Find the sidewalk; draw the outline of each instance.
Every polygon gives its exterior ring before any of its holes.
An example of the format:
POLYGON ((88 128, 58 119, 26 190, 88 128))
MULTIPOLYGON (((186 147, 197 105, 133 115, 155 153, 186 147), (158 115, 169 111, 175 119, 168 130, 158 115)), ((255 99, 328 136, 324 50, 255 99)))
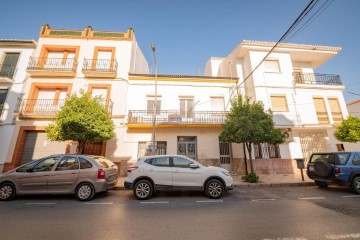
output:
MULTIPOLYGON (((267 187, 281 187, 304 186, 310 186, 315 185, 314 181, 310 179, 306 176, 306 173, 304 173, 304 181, 302 181, 301 176, 300 174, 275 174, 263 175, 259 175, 259 182, 257 183, 251 183, 243 182, 241 179, 242 175, 237 175, 233 176, 234 184, 235 188, 248 188, 267 187)), ((112 190, 125 190, 124 185, 125 177, 121 177, 119 180, 117 186, 112 190)))

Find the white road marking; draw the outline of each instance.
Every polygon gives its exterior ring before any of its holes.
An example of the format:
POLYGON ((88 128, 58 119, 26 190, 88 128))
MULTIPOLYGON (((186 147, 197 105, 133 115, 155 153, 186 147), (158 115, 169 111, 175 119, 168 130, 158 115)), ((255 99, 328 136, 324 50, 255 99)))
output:
POLYGON ((274 201, 277 199, 253 199, 250 201, 274 201))
POLYGON ((347 234, 331 235, 326 235, 325 237, 329 239, 336 239, 334 240, 341 239, 359 239, 360 237, 360 233, 350 233, 352 234, 347 234))
POLYGON ((140 202, 140 204, 167 204, 170 202, 166 201, 161 201, 157 202, 140 202))
POLYGON ((114 203, 112 202, 88 202, 90 203, 85 203, 83 204, 92 205, 110 205, 114 203))
POLYGON ((214 203, 223 202, 223 200, 206 200, 202 201, 195 201, 198 203, 214 203))
POLYGON ((346 196, 342 196, 340 197, 347 198, 353 198, 360 197, 360 195, 344 195, 346 196))
POLYGON ((298 198, 301 200, 313 200, 320 199, 324 199, 324 197, 308 197, 306 198, 298 198))
POLYGON ((26 203, 26 205, 54 205, 57 203, 45 202, 29 202, 31 203, 26 203))
POLYGON ((270 239, 268 238, 262 240, 307 240, 306 238, 302 237, 288 237, 286 238, 275 238, 270 239))

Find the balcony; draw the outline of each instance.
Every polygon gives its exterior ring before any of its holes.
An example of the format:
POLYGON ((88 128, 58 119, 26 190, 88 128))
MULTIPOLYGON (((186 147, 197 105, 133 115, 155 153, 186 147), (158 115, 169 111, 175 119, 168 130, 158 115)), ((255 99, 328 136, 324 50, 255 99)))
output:
POLYGON ((75 77, 76 75, 77 62, 75 59, 53 58, 40 58, 30 57, 27 69, 27 71, 31 76, 40 77, 75 77))
POLYGON ((0 81, 5 82, 11 83, 13 82, 13 78, 16 71, 16 68, 14 66, 8 65, 4 65, 0 64, 0 81))
MULTIPOLYGON (((55 116, 61 109, 64 106, 66 99, 20 99, 16 108, 15 113, 18 113, 19 116, 23 118, 54 118, 55 116)), ((100 103, 107 111, 110 115, 112 111, 112 106, 113 104, 111 100, 105 100, 100 103)))
MULTIPOLYGON (((156 119, 156 123, 157 127, 177 127, 182 126, 205 127, 218 127, 225 122, 227 112, 223 111, 200 111, 181 113, 178 111, 163 110, 165 111, 157 111, 156 119)), ((130 110, 128 118, 128 128, 151 128, 153 123, 153 111, 139 110, 130 110)))
POLYGON ((84 59, 83 67, 82 70, 83 74, 87 77, 94 77, 111 78, 115 78, 117 74, 117 70, 118 64, 116 60, 100 59, 84 59))
POLYGON ((339 75, 328 74, 308 73, 304 73, 294 72, 293 75, 294 83, 297 84, 307 84, 326 85, 342 85, 341 79, 339 75))

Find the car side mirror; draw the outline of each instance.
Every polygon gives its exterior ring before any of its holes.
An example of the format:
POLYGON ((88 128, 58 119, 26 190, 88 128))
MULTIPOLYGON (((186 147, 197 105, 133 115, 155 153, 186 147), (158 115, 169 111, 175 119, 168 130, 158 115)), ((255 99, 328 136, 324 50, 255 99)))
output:
POLYGON ((190 168, 195 168, 193 169, 198 168, 198 165, 194 163, 190 164, 189 163, 190 168))

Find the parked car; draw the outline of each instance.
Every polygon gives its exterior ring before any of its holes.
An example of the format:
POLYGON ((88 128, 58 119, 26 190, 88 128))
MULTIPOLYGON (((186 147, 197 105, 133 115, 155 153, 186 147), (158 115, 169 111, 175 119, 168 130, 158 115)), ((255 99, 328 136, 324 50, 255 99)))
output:
POLYGON ((225 169, 219 167, 209 166, 205 166, 192 159, 183 156, 173 155, 159 155, 157 156, 148 156, 140 159, 128 168, 128 175, 124 183, 125 188, 132 189, 137 199, 142 200, 149 199, 155 191, 162 190, 193 190, 204 191, 208 197, 216 199, 221 197, 225 191, 233 189, 233 180, 228 171, 225 169))
POLYGON ((314 180, 316 184, 320 187, 326 187, 330 184, 346 185, 350 187, 358 194, 360 194, 360 152, 335 152, 333 153, 315 153, 311 155, 309 162, 307 165, 307 174, 309 178, 314 180))
POLYGON ((100 156, 75 155, 69 154, 62 154, 60 155, 53 155, 36 160, 28 163, 10 171, 0 175, 0 200, 12 200, 16 195, 37 194, 65 194, 74 193, 79 201, 87 201, 92 199, 96 193, 105 191, 117 185, 118 179, 118 168, 112 161, 100 156))

